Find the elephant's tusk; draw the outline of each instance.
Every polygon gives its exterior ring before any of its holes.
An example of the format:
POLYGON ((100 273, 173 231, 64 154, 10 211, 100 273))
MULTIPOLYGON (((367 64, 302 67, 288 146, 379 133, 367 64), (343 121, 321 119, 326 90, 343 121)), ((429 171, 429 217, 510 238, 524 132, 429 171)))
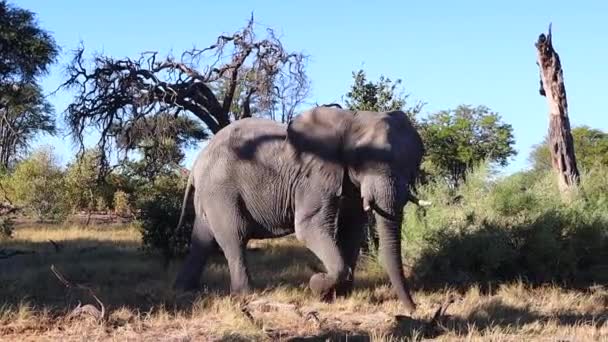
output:
POLYGON ((429 206, 433 203, 431 201, 421 200, 419 200, 418 203, 419 206, 429 206))
POLYGON ((364 211, 369 212, 371 209, 371 207, 369 199, 365 198, 363 198, 363 207, 364 211))
POLYGON ((420 200, 416 197, 410 193, 408 196, 409 196, 408 200, 417 205, 420 206, 424 207, 425 206, 429 206, 433 203, 431 201, 421 200, 420 200))

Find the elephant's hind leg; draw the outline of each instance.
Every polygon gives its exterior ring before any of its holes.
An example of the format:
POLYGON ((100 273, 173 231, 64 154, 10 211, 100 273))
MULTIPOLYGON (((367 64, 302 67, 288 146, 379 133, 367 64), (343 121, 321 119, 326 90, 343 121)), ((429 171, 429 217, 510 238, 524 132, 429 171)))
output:
POLYGON ((215 240, 209 226, 204 217, 198 216, 195 218, 191 238, 191 247, 184 263, 175 280, 174 288, 187 291, 192 290, 196 290, 199 286, 200 277, 209 256, 212 252, 214 248, 215 240))
POLYGON ((228 194, 218 195, 209 205, 208 219, 216 240, 223 252, 228 264, 230 275, 231 284, 230 288, 232 294, 243 294, 251 291, 251 279, 248 269, 246 257, 247 232, 251 231, 255 224, 249 218, 243 207, 238 206, 239 201, 231 199, 228 194))

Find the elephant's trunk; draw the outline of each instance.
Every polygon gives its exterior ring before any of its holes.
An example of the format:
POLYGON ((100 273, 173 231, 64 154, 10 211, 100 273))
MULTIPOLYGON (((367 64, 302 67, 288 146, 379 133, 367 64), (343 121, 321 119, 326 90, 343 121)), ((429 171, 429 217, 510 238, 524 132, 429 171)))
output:
POLYGON ((403 205, 405 205, 406 199, 398 199, 400 193, 393 184, 381 182, 380 186, 373 187, 372 193, 374 194, 373 198, 369 198, 365 192, 363 197, 364 205, 368 203, 374 214, 380 242, 380 257, 382 261, 397 295, 411 314, 416 310, 416 305, 413 300, 403 274, 403 264, 401 260, 401 224, 403 220, 403 205))
POLYGON ((416 306, 412 298, 404 276, 401 255, 401 238, 400 229, 402 220, 401 219, 402 215, 396 215, 392 217, 387 216, 386 213, 382 213, 382 205, 378 207, 374 205, 374 210, 380 244, 379 251, 384 267, 399 298, 404 304, 406 308, 411 313, 415 312, 416 306))

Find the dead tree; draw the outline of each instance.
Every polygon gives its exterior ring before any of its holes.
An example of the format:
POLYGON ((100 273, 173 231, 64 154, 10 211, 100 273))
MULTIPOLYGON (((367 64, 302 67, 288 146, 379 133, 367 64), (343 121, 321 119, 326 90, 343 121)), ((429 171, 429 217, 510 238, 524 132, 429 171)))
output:
POLYGON ((578 185, 580 178, 579 172, 577 166, 572 135, 568 115, 568 108, 562 68, 559 57, 552 45, 552 41, 551 24, 547 35, 541 34, 535 44, 537 51, 537 63, 540 69, 540 95, 546 97, 549 109, 549 133, 548 140, 552 163, 553 168, 556 172, 558 177, 558 185, 561 192, 565 193, 578 185))
POLYGON ((60 87, 75 90, 75 97, 66 110, 67 123, 72 135, 82 148, 85 131, 94 128, 100 131, 98 146, 102 153, 100 160, 102 166, 107 166, 107 153, 114 147, 126 152, 134 147, 133 127, 160 112, 175 116, 187 116, 203 123, 208 132, 214 134, 233 121, 259 113, 272 113, 278 106, 285 105, 282 111, 289 115, 292 104, 301 102, 308 92, 309 83, 304 70, 306 56, 301 53, 287 51, 272 30, 267 30, 265 38, 256 38, 253 16, 244 28, 230 35, 220 35, 214 43, 204 49, 194 48, 183 53, 180 58, 169 57, 163 58, 156 52, 143 52, 139 58, 126 58, 118 59, 98 55, 93 58, 93 64, 90 68, 85 61, 83 48, 78 49, 67 69, 68 75, 66 82, 60 87), (120 147, 115 145, 117 139, 121 141, 120 147))

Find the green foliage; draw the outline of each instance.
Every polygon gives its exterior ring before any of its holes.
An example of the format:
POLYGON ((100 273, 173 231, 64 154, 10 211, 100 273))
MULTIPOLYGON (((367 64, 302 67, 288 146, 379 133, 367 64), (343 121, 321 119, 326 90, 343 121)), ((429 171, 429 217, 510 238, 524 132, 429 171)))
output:
POLYGON ((22 152, 29 147, 29 143, 38 132, 55 133, 55 125, 52 116, 52 107, 44 97, 40 88, 36 81, 37 77, 46 73, 49 67, 56 59, 59 49, 50 34, 39 27, 33 12, 9 5, 7 1, 1 0, 0 6, 0 165, 4 167, 11 166, 18 153, 22 152))
POLYGON ((107 203, 112 203, 113 193, 113 188, 106 179, 99 179, 100 170, 99 157, 99 152, 94 149, 86 151, 67 166, 65 173, 65 179, 66 199, 72 210, 83 210, 87 211, 107 209, 107 203))
POLYGON ((12 217, 0 217, 0 241, 12 238, 12 236, 14 229, 14 221, 12 217))
MULTIPOLYGON (((586 126, 582 126, 571 129, 571 133, 573 137, 575 155, 579 169, 590 169, 599 164, 608 166, 608 133, 586 126)), ((548 138, 545 138, 544 142, 535 146, 530 155, 529 160, 532 164, 534 170, 552 170, 550 151, 548 145, 548 138)))
POLYGON ((56 160, 52 149, 48 148, 41 148, 33 153, 26 159, 18 164, 10 177, 9 186, 14 197, 13 201, 17 205, 21 206, 34 215, 40 220, 61 220, 66 217, 68 210, 65 199, 65 186, 64 175, 56 160))
POLYGON ((433 201, 433 206, 423 208, 410 204, 405 209, 406 213, 402 234, 406 242, 404 252, 414 265, 413 274, 426 284, 446 284, 461 285, 475 282, 504 281, 526 278, 534 283, 559 282, 572 284, 605 283, 608 279, 608 178, 608 168, 599 166, 583 174, 580 193, 570 203, 561 202, 558 189, 550 172, 520 172, 504 178, 495 179, 485 164, 468 172, 465 182, 458 188, 454 189, 445 181, 432 182, 418 188, 418 197, 433 201))
POLYGON ((59 50, 54 40, 49 33, 38 27, 34 13, 11 5, 7 1, 3 0, 0 3, 0 46, 4 47, 0 51, 0 82, 28 82, 37 76, 46 72, 49 65, 54 62, 59 50))
POLYGON ((167 113, 158 113, 152 116, 142 118, 125 127, 116 127, 115 133, 117 137, 118 147, 135 150, 141 155, 141 159, 130 163, 130 167, 139 175, 146 178, 153 178, 160 174, 165 173, 179 166, 185 157, 184 149, 195 146, 199 142, 209 136, 199 121, 185 116, 176 117, 167 113))
POLYGON ((127 193, 121 190, 117 190, 114 194, 113 200, 113 204, 114 212, 117 216, 125 217, 131 214, 131 207, 129 202, 129 198, 127 193))
POLYGON ((188 219, 178 232, 175 228, 178 222, 187 179, 176 172, 165 174, 142 186, 136 193, 136 208, 138 212, 137 218, 140 223, 144 248, 150 251, 159 249, 167 259, 182 254, 187 250, 190 241, 191 227, 188 219))
POLYGON ((454 109, 436 113, 424 119, 421 125, 421 133, 425 146, 426 154, 423 163, 424 171, 432 176, 446 179, 452 186, 456 186, 465 179, 467 171, 481 163, 487 161, 504 167, 507 163, 509 158, 515 155, 513 131, 512 126, 502 122, 500 116, 485 106, 470 107, 464 104, 454 109))
POLYGON ((368 81, 366 74, 362 69, 353 73, 353 77, 354 81, 346 95, 346 105, 351 110, 374 111, 382 112, 386 111, 401 110, 407 113, 413 119, 421 110, 423 105, 419 103, 412 107, 406 107, 409 95, 401 93, 397 93, 398 87, 403 82, 399 79, 393 81, 389 78, 381 75, 377 82, 368 81))
POLYGON ((108 210, 109 209, 107 201, 103 198, 105 197, 97 197, 95 201, 95 209, 99 212, 104 212, 108 210))
POLYGON ((54 110, 52 106, 46 99, 41 89, 37 84, 28 84, 16 85, 7 89, 0 90, 0 164, 4 167, 12 167, 18 157, 23 155, 28 152, 31 142, 37 134, 46 133, 54 136, 57 131, 53 115, 54 110))

